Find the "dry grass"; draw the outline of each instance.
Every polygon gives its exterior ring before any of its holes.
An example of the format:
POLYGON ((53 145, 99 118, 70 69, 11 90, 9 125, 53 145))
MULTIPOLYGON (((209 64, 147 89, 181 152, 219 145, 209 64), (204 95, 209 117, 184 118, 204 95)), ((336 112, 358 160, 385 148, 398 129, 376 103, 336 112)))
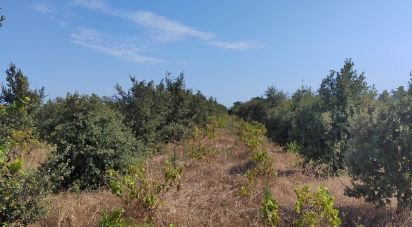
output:
POLYGON ((50 152, 50 148, 46 145, 44 144, 40 144, 42 145, 37 146, 30 150, 21 154, 21 158, 23 161, 23 170, 27 172, 35 170, 37 170, 40 165, 47 161, 50 152))
MULTIPOLYGON (((179 191, 170 191, 163 195, 163 205, 156 211, 154 223, 159 226, 168 226, 172 223, 176 226, 264 226, 260 214, 260 208, 262 200, 262 188, 267 184, 271 187, 272 193, 280 206, 282 221, 281 226, 290 226, 294 217, 294 207, 296 200, 294 187, 307 183, 315 188, 320 185, 328 187, 335 200, 335 205, 339 210, 345 226, 355 226, 361 224, 368 226, 412 226, 412 221, 409 217, 409 212, 397 213, 390 209, 378 210, 361 199, 348 198, 344 194, 344 188, 350 184, 350 178, 345 176, 321 179, 304 175, 297 166, 300 160, 297 155, 286 152, 277 145, 268 143, 267 147, 274 160, 273 164, 279 175, 277 179, 268 180, 263 178, 258 178, 253 184, 250 197, 240 197, 239 189, 246 181, 244 174, 249 167, 248 162, 249 152, 245 145, 239 141, 236 131, 232 128, 219 131, 218 138, 214 143, 219 152, 199 160, 190 158, 185 154, 183 145, 176 145, 170 144, 164 147, 161 153, 150 159, 147 164, 152 177, 162 177, 163 164, 174 152, 178 157, 179 162, 184 165, 182 187, 179 191)), ((51 197, 52 211, 46 219, 40 222, 35 226, 96 226, 104 209, 113 209, 121 206, 121 201, 107 191, 91 193, 84 193, 79 195, 67 193, 51 197)), ((127 213, 131 219, 139 215, 140 209, 132 210, 130 206, 127 213)))
POLYGON ((54 227, 56 226, 61 227, 94 226, 98 225, 102 212, 106 210, 112 210, 122 206, 121 201, 114 195, 107 191, 100 191, 98 192, 94 192, 77 194, 73 193, 63 193, 49 198, 51 209, 48 216, 33 226, 34 227, 41 226, 54 227))

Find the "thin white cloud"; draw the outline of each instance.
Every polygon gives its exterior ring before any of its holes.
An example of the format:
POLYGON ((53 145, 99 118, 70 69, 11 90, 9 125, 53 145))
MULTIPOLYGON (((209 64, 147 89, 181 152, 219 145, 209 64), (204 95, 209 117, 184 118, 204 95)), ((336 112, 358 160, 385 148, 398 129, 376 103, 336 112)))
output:
POLYGON ((123 10, 119 10, 112 7, 108 5, 105 1, 101 0, 74 0, 72 4, 82 6, 93 10, 97 10, 101 12, 115 16, 121 17, 134 23, 140 26, 149 31, 152 36, 152 39, 162 42, 171 42, 180 40, 187 37, 191 37, 198 38, 204 40, 210 40, 217 36, 214 33, 201 31, 192 27, 183 24, 179 22, 160 15, 154 13, 149 11, 141 10, 134 12, 130 12, 123 10))
POLYGON ((43 4, 37 4, 33 5, 33 9, 38 12, 44 14, 54 14, 56 13, 56 9, 53 7, 47 4, 41 3, 43 4))
POLYGON ((88 29, 80 28, 74 33, 70 35, 72 42, 78 45, 86 47, 97 51, 103 53, 117 57, 129 61, 137 63, 150 64, 157 64, 163 62, 163 60, 151 57, 144 56, 139 53, 139 49, 133 43, 123 39, 104 34, 92 29, 88 29))
POLYGON ((262 46, 261 44, 251 41, 236 41, 232 42, 224 41, 219 41, 216 34, 212 32, 203 31, 193 27, 184 24, 180 22, 154 13, 149 11, 141 10, 134 12, 124 10, 116 9, 107 4, 104 0, 73 0, 73 4, 82 6, 94 10, 114 16, 120 17, 130 21, 147 30, 151 36, 152 40, 165 43, 178 41, 187 38, 196 38, 204 41, 215 47, 229 50, 242 51, 253 50, 262 46))
POLYGON ((224 41, 210 41, 209 44, 216 47, 224 49, 234 50, 239 51, 243 51, 254 50, 261 47, 262 46, 260 43, 247 41, 228 42, 224 41))
POLYGON ((137 24, 144 27, 152 32, 155 36, 156 40, 166 42, 170 42, 180 40, 185 37, 193 37, 198 38, 202 40, 213 40, 216 36, 214 33, 201 31, 192 27, 183 24, 177 21, 172 20, 163 16, 158 15, 152 12, 140 10, 135 13, 128 14, 128 18, 137 24))

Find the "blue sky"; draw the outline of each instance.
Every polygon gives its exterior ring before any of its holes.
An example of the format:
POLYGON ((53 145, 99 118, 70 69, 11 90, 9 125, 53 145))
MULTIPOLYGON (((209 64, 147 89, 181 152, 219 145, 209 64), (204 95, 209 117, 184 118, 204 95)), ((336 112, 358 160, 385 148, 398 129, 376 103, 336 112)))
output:
POLYGON ((339 69, 346 58, 352 58, 358 70, 366 73, 368 82, 375 85, 378 90, 390 89, 407 84, 412 66, 412 1, 393 1, 368 0, 359 1, 295 0, 282 1, 266 0, 257 1, 235 0, 219 1, 215 0, 201 1, 186 0, 174 1, 156 1, 150 0, 128 1, 100 0, 2 0, 0 4, 1 12, 7 19, 0 29, 0 69, 6 70, 10 62, 15 63, 29 77, 33 87, 45 86, 49 97, 63 96, 66 92, 96 93, 100 95, 111 95, 115 92, 113 87, 117 82, 127 89, 130 85, 128 77, 132 75, 139 79, 159 81, 168 70, 175 76, 184 71, 188 88, 202 91, 206 96, 213 96, 228 107, 237 100, 244 101, 252 97, 262 95, 267 87, 271 85, 291 93, 303 84, 317 89, 321 81, 331 69, 339 69))

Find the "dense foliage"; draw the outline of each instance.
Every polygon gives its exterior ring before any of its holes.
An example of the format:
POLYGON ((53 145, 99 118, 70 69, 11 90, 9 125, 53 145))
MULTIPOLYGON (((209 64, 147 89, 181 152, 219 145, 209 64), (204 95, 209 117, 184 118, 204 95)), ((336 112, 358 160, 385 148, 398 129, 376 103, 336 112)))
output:
MULTIPOLYGON (((25 140, 28 131, 13 131, 10 134, 2 135, 0 146, 0 225, 4 226, 13 225, 27 225, 34 222, 40 218, 45 214, 46 210, 41 201, 42 198, 47 194, 47 190, 44 186, 44 180, 35 172, 26 172, 22 171, 23 161, 21 158, 22 153, 26 150, 26 143, 34 143, 34 139, 29 141, 25 140)), ((0 104, 0 119, 3 126, 5 126, 9 123, 8 119, 13 118, 18 114, 25 112, 29 101, 28 98, 23 97, 10 104, 0 104)), ((13 120, 19 120, 18 118, 13 120)), ((7 132, 5 129, 3 132, 7 132)))
POLYGON ((10 64, 10 67, 6 71, 6 84, 1 86, 0 100, 0 104, 7 106, 13 106, 17 108, 8 108, 9 115, 0 115, 0 143, 5 143, 4 139, 10 134, 12 130, 24 130, 32 128, 35 116, 41 104, 44 97, 44 89, 36 90, 30 90, 28 78, 14 64, 10 64))
POLYGON ((185 87, 184 78, 183 73, 175 79, 171 79, 168 73, 166 78, 156 85, 154 82, 139 81, 131 76, 132 87, 126 92, 119 86, 116 87, 118 92, 113 101, 115 106, 124 114, 126 123, 130 125, 136 137, 148 143, 157 143, 160 141, 179 141, 190 133, 195 125, 206 124, 208 117, 215 113, 225 111, 224 107, 220 105, 212 98, 208 99, 199 92, 195 93, 191 90, 185 87))
POLYGON ((103 184, 105 171, 109 169, 119 169, 130 164, 134 157, 138 157, 143 150, 130 131, 123 123, 123 119, 120 113, 113 110, 97 96, 84 96, 77 94, 69 94, 64 98, 58 98, 45 104, 39 117, 38 122, 41 137, 49 143, 56 145, 56 150, 52 157, 44 166, 42 170, 46 174, 50 175, 54 184, 56 189, 73 187, 82 189, 87 188, 94 188, 103 184))
POLYGON ((303 185, 305 186, 295 188, 297 199, 295 206, 295 211, 298 215, 298 219, 294 221, 294 225, 299 227, 308 226, 314 227, 317 226, 329 226, 338 227, 343 223, 339 217, 339 211, 334 208, 334 199, 329 193, 328 189, 324 187, 319 187, 315 192, 311 192, 311 188, 307 185, 303 185))
MULTIPOLYGON (((210 117, 218 113, 223 113, 227 110, 212 98, 208 99, 199 92, 195 93, 185 87, 183 74, 172 80, 169 75, 156 86, 153 81, 147 83, 131 78, 132 86, 127 93, 117 86, 117 94, 112 98, 101 98, 96 95, 67 94, 67 96, 50 100, 44 105, 42 101, 45 96, 44 89, 36 90, 30 89, 28 78, 12 63, 6 73, 5 84, 1 86, 0 101, 0 224, 18 224, 27 225, 42 217, 45 212, 41 199, 50 191, 95 189, 107 184, 105 176, 109 169, 120 179, 129 179, 131 175, 123 175, 128 166, 132 166, 147 153, 162 143, 181 140, 198 127, 204 128, 209 136, 215 135, 215 125, 219 120, 210 117), (24 168, 24 162, 21 158, 25 151, 29 152, 33 145, 40 144, 38 138, 55 147, 45 163, 39 163, 40 170, 24 168)), ((165 178, 163 182, 153 184, 153 196, 149 194, 142 200, 149 211, 157 205, 158 190, 164 191, 173 186, 179 187, 182 169, 174 159, 167 162, 164 170, 165 178)), ((134 184, 141 180, 136 178, 130 183, 134 184)), ((106 222, 111 222, 111 217, 108 213, 106 222)), ((114 177, 110 179, 110 186, 113 186, 114 177)))
POLYGON ((45 207, 41 200, 44 198, 47 193, 47 189, 45 189, 42 178, 38 175, 34 173, 26 173, 21 170, 21 160, 15 160, 14 162, 4 163, 0 163, 0 225, 4 225, 7 226, 11 224, 18 224, 25 225, 33 223, 43 216, 46 212, 45 207))
POLYGON ((322 82, 318 93, 322 102, 323 112, 329 114, 331 126, 327 134, 328 151, 331 152, 329 161, 335 169, 342 169, 344 164, 344 154, 347 149, 347 140, 351 138, 349 131, 350 123, 351 119, 359 112, 360 107, 362 107, 369 98, 373 98, 375 94, 374 90, 368 87, 363 73, 358 74, 354 68, 354 64, 351 60, 347 60, 340 72, 332 71, 322 82))
POLYGON ((412 207, 412 180, 411 176, 412 160, 412 144, 411 140, 412 136, 412 90, 406 91, 401 87, 390 96, 386 94, 382 95, 379 102, 366 108, 354 121, 351 128, 352 138, 350 142, 350 152, 347 157, 348 168, 353 179, 353 188, 347 190, 347 195, 358 197, 364 197, 369 201, 379 205, 384 205, 390 203, 392 198, 396 198, 398 207, 412 207))
POLYGON ((344 154, 347 149, 347 141, 350 137, 349 130, 351 119, 359 112, 359 108, 375 96, 374 89, 369 87, 366 82, 364 74, 358 74, 354 68, 353 62, 348 58, 340 71, 331 71, 329 75, 322 81, 319 91, 315 92, 308 88, 303 87, 297 91, 290 97, 283 92, 271 87, 266 91, 265 98, 255 98, 248 102, 244 103, 235 103, 231 110, 232 113, 237 115, 246 120, 252 120, 264 123, 268 130, 268 136, 280 144, 297 143, 300 152, 305 158, 307 162, 312 161, 324 163, 330 166, 335 170, 344 169, 344 154))
POLYGON ((321 176, 333 174, 342 169, 347 170, 353 178, 353 187, 347 188, 346 194, 355 197, 363 197, 377 205, 385 205, 391 203, 392 199, 396 197, 398 208, 412 207, 411 151, 412 122, 410 117, 412 113, 412 87, 410 83, 409 90, 401 87, 391 93, 385 91, 377 98, 375 89, 367 85, 364 73, 358 74, 353 63, 349 58, 340 71, 332 71, 322 82, 317 93, 308 88, 303 87, 289 97, 282 92, 270 87, 264 97, 258 97, 244 103, 236 102, 230 111, 248 121, 258 121, 265 124, 268 129, 268 136, 275 141, 285 145, 292 150, 301 154, 305 159, 305 168, 318 169, 328 173, 317 173, 321 176))

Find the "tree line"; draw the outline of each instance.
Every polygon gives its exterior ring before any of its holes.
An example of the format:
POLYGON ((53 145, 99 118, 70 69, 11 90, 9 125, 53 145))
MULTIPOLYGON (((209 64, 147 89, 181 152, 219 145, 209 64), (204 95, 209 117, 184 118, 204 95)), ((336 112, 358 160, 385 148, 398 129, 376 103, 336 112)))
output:
POLYGON ((162 81, 157 84, 153 81, 140 81, 133 77, 130 78, 131 86, 126 91, 116 84, 116 94, 110 97, 100 97, 94 94, 84 95, 77 93, 69 93, 65 96, 45 101, 45 89, 32 89, 29 85, 29 79, 13 63, 6 71, 5 82, 2 86, 0 96, 0 224, 27 224, 32 223, 44 215, 45 210, 41 201, 46 195, 63 191, 80 191, 100 188, 105 186, 105 177, 108 170, 123 172, 131 164, 158 151, 159 145, 170 142, 178 143, 186 138, 196 126, 206 125, 209 118, 214 115, 227 112, 226 108, 218 103, 214 98, 207 98, 200 92, 186 88, 183 73, 173 79, 169 72, 162 81), (24 156, 37 154, 36 146, 42 146, 42 150, 48 150, 48 158, 36 167, 27 167, 24 156))
POLYGON ((380 206, 390 203, 392 198, 396 198, 399 208, 412 207, 412 179, 410 173, 412 166, 412 99, 412 83, 407 87, 402 86, 390 91, 385 91, 379 94, 374 87, 367 84, 365 74, 357 72, 352 59, 347 59, 339 71, 332 70, 322 81, 317 91, 303 86, 290 96, 286 93, 270 86, 263 97, 257 97, 245 102, 236 102, 229 112, 249 121, 257 121, 263 123, 268 129, 267 135, 274 141, 286 147, 292 147, 305 158, 305 164, 311 163, 328 166, 326 175, 334 175, 346 172, 353 178, 352 186, 346 189, 346 195, 356 197, 364 197, 368 201, 380 206))

